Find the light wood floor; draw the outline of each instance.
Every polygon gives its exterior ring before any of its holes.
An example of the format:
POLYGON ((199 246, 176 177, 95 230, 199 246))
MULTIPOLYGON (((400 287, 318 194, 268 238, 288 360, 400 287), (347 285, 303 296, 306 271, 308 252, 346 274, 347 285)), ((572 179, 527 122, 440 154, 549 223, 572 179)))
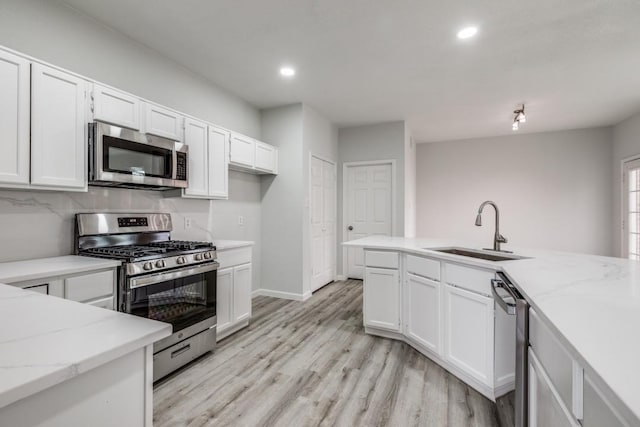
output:
POLYGON ((219 343, 215 353, 204 357, 156 385, 154 393, 154 426, 450 426, 512 426, 512 396, 500 400, 497 406, 406 344, 392 340, 365 335, 362 324, 362 281, 350 280, 327 285, 305 303, 265 297, 254 298, 252 325, 219 343))

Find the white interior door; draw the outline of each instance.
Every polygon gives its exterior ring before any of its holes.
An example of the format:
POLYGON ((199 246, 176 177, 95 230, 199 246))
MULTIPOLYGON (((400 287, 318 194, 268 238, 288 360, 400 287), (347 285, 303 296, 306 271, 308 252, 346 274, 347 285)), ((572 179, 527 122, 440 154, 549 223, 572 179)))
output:
MULTIPOLYGON (((344 179, 346 180, 345 196, 346 214, 344 225, 347 230, 347 241, 374 235, 381 235, 390 236, 392 232, 392 206, 393 164, 387 163, 364 165, 347 165, 344 179)), ((363 279, 364 263, 364 250, 360 248, 348 248, 346 255, 346 275, 351 278, 363 279)))
POLYGON ((336 268, 336 177, 335 164, 312 156, 310 167, 311 194, 310 199, 311 234, 311 289, 314 291, 334 280, 336 268))

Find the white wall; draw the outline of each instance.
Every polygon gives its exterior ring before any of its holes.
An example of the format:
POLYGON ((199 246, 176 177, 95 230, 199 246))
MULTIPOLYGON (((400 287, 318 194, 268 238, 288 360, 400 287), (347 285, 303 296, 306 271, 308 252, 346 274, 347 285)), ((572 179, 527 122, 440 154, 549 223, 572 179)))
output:
POLYGON ((480 204, 485 200, 495 200, 501 211, 501 231, 514 246, 533 247, 607 255, 611 255, 613 240, 611 235, 612 195, 611 127, 554 132, 425 144, 419 144, 417 158, 417 231, 419 236, 452 238, 492 247, 494 217, 490 207, 485 210, 483 227, 474 227, 475 215, 480 204))
POLYGON ((396 159, 396 165, 395 187, 396 193, 396 206, 394 226, 396 235, 400 236, 404 235, 405 227, 405 147, 405 122, 398 121, 338 129, 338 136, 338 271, 342 275, 342 269, 343 252, 340 243, 344 240, 343 207, 343 163, 348 162, 396 159))
POLYGON ((612 224, 614 243, 613 242, 614 254, 617 256, 622 256, 622 211, 621 207, 622 201, 622 160, 632 158, 640 158, 640 114, 636 114, 617 125, 613 129, 613 196, 613 217, 612 224))
MULTIPOLYGON (((3 0, 0 4, 0 44, 67 69, 225 127, 260 138, 260 112, 253 106, 150 49, 55 1, 31 0, 3 0)), ((166 211, 173 214, 176 237, 203 239, 235 239, 255 241, 254 254, 254 288, 260 288, 260 242, 261 236, 260 177, 231 172, 230 177, 230 201, 164 199, 161 193, 147 191, 91 188, 86 194, 52 192, 0 191, 0 261, 69 254, 73 247, 73 215, 78 212, 103 211, 166 211), (190 231, 184 230, 184 216, 193 217, 194 225, 190 231), (244 226, 237 226, 238 215, 244 216, 244 226)))
POLYGON ((262 177, 262 239, 264 243, 262 277, 262 288, 274 292, 278 292, 293 298, 302 298, 303 258, 302 250, 304 189, 302 156, 303 150, 303 108, 301 104, 262 110, 262 129, 264 141, 279 147, 279 173, 277 177, 262 177))

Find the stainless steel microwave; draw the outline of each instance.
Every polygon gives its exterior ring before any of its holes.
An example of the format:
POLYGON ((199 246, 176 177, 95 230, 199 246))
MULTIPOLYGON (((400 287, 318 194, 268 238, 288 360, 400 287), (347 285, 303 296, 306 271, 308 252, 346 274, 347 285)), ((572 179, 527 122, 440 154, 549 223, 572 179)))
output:
POLYGON ((179 142, 99 122, 89 123, 89 185, 131 188, 142 188, 162 190, 177 188, 186 188, 188 184, 188 146, 179 142))

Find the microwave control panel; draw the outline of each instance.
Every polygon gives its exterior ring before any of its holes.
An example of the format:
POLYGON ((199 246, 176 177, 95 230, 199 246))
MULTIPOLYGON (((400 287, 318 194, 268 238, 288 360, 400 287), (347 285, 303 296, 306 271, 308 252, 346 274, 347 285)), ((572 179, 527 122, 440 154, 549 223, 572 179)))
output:
POLYGON ((187 181, 187 154, 183 152, 177 152, 176 176, 176 180, 187 181))

